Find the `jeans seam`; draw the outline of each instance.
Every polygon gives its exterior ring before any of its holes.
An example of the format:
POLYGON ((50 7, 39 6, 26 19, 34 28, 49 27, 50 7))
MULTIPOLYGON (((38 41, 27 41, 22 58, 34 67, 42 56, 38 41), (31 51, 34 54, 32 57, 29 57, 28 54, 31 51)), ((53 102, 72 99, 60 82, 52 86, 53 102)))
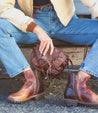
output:
POLYGON ((30 65, 26 65, 20 69, 16 72, 12 74, 10 74, 10 77, 15 77, 16 76, 29 67, 30 67, 30 65))

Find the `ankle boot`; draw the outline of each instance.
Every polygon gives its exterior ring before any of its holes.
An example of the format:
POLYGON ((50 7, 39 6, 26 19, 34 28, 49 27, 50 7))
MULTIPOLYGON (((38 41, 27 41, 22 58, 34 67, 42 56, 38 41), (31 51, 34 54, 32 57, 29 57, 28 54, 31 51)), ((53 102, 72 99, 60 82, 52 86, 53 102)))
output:
POLYGON ((68 78, 68 81, 67 86, 64 93, 64 97, 65 105, 68 106, 76 106, 80 105, 90 107, 96 107, 94 108, 98 107, 98 95, 97 95, 88 87, 86 83, 87 83, 87 82, 91 76, 90 75, 88 76, 84 75, 80 76, 81 75, 70 74, 68 78))
POLYGON ((36 99, 43 99, 44 97, 44 91, 41 77, 41 73, 35 70, 35 72, 34 74, 32 70, 28 70, 26 71, 25 71, 22 73, 24 76, 26 80, 26 82, 25 83, 19 91, 8 96, 8 102, 15 103, 21 103, 29 100, 33 98, 36 99))

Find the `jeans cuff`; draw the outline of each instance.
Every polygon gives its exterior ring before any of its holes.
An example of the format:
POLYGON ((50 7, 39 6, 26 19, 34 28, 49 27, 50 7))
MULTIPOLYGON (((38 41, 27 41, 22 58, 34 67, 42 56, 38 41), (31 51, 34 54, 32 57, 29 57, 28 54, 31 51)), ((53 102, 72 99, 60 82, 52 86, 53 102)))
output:
POLYGON ((90 71, 92 70, 89 71, 88 69, 80 67, 79 70, 80 71, 81 70, 92 75, 96 77, 98 77, 98 74, 94 72, 90 71))
POLYGON ((26 69, 30 67, 30 65, 25 65, 24 67, 20 68, 17 72, 10 74, 9 75, 10 78, 14 77, 21 73, 22 72, 26 69))

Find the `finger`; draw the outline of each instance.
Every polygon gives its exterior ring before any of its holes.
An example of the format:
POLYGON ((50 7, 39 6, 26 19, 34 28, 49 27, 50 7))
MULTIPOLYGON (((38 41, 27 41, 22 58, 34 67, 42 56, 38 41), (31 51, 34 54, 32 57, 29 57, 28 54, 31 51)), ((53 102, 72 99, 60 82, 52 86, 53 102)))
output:
POLYGON ((46 42, 41 42, 39 50, 41 53, 42 54, 46 46, 46 42))
POLYGON ((50 55, 54 54, 53 53, 54 49, 53 43, 51 44, 51 48, 50 55))
POLYGON ((42 50, 43 42, 41 42, 39 48, 40 53, 42 54, 42 50))
POLYGON ((50 44, 48 43, 46 46, 45 50, 44 51, 43 55, 46 55, 47 51, 48 53, 49 47, 50 44))

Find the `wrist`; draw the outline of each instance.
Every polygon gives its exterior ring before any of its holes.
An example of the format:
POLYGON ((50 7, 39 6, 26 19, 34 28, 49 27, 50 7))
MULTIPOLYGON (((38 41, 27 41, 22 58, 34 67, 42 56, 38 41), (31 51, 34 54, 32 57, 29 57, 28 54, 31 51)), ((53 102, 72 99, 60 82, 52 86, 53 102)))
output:
POLYGON ((36 26, 33 31, 33 32, 37 34, 40 30, 38 29, 40 29, 39 26, 36 26))
POLYGON ((33 33, 36 27, 37 26, 39 26, 33 22, 31 22, 27 27, 26 31, 28 31, 33 33))

